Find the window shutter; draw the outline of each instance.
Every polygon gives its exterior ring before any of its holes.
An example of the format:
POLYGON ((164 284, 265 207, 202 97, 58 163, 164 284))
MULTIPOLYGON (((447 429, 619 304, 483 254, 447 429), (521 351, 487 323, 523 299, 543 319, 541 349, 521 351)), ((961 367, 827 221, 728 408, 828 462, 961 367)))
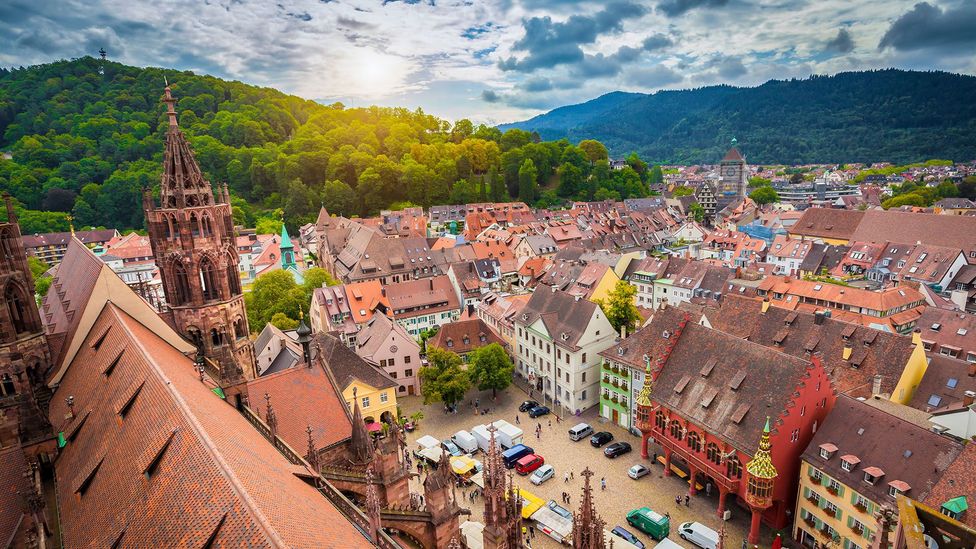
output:
POLYGON ((810 490, 808 487, 804 487, 804 498, 809 498, 810 496, 810 490))
POLYGON ((843 514, 842 510, 838 507, 837 507, 835 519, 841 519, 843 515, 843 514))
POLYGON ((844 549, 849 549, 850 547, 850 542, 848 538, 844 538, 844 542, 843 545, 844 549))

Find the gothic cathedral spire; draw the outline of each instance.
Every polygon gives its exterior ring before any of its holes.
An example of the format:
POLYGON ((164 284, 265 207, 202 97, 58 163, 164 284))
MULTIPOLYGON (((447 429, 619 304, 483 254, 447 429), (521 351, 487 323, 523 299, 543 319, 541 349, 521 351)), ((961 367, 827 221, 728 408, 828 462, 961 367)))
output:
POLYGON ((210 183, 202 173, 185 136, 178 126, 175 100, 168 85, 163 95, 168 123, 158 207, 148 189, 144 191, 143 202, 150 242, 161 277, 171 322, 177 330, 203 351, 212 374, 229 398, 239 398, 242 382, 255 377, 254 351, 248 338, 249 330, 239 275, 239 261, 228 193, 225 186, 219 189, 216 200, 210 183))

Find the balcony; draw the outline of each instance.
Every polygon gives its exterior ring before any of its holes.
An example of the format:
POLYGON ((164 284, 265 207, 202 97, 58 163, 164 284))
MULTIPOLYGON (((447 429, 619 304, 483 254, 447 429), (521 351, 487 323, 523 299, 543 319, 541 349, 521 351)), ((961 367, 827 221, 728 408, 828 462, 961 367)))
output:
POLYGON ((828 484, 826 487, 827 492, 831 494, 832 495, 838 495, 839 491, 838 487, 837 486, 832 484, 828 484))
POLYGON ((854 502, 853 507, 862 513, 867 513, 867 507, 866 505, 859 502, 854 502))
POLYGON ((826 515, 831 518, 836 518, 837 514, 837 509, 825 508, 823 510, 826 515))
POLYGON ((808 477, 811 483, 815 485, 820 485, 822 481, 821 477, 814 476, 812 475, 808 475, 808 477))

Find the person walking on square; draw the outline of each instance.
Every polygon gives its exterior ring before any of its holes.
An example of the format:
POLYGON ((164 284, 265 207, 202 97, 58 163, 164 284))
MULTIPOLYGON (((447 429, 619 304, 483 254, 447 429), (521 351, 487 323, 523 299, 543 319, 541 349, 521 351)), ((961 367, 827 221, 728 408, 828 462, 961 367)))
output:
POLYGON ((570 480, 574 480, 574 472, 571 470, 569 474, 570 474, 570 480))
POLYGON ((569 473, 567 472, 565 473, 564 474, 564 483, 568 483, 570 479, 569 473))
POLYGON ((516 414, 515 418, 515 422, 517 425, 520 424, 520 419, 518 414, 516 414))
POLYGON ((606 482, 605 477, 601 477, 601 490, 604 491, 605 491, 606 487, 606 482))
POLYGON ((691 497, 687 494, 685 494, 684 499, 685 505, 686 507, 689 506, 690 498, 691 497))
POLYGON ((678 506, 682 505, 681 504, 681 497, 680 495, 676 495, 675 498, 675 504, 678 506))

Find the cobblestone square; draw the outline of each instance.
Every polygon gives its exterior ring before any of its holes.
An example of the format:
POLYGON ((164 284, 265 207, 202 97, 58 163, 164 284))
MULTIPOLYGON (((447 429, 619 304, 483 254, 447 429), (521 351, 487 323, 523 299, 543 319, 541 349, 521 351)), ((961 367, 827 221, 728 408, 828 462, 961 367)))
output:
MULTIPOLYGON (((717 491, 708 496, 704 490, 691 497, 687 508, 683 503, 684 496, 688 491, 688 482, 675 476, 663 477, 663 465, 640 457, 640 438, 600 418, 595 406, 578 417, 561 418, 558 422, 554 414, 533 420, 518 411, 519 404, 530 397, 520 387, 512 386, 492 400, 491 392, 470 391, 456 414, 446 414, 442 404, 423 405, 422 397, 400 398, 401 411, 407 416, 421 409, 425 416, 416 430, 408 434, 408 448, 412 451, 417 448, 416 439, 428 434, 440 440, 450 437, 459 430, 502 419, 516 425, 516 415, 524 432, 524 443, 531 447, 555 468, 555 476, 540 486, 533 485, 527 477, 515 476, 516 484, 545 500, 561 501, 563 491, 570 493, 570 505, 562 505, 577 512, 584 481, 579 473, 587 466, 593 471, 594 498, 598 512, 606 523, 608 530, 619 524, 634 534, 650 548, 656 544, 649 536, 626 524, 626 513, 633 509, 645 506, 663 514, 671 514, 671 540, 690 548, 694 546, 678 537, 677 526, 684 521, 699 521, 718 532, 722 521, 716 516, 717 491), (631 444, 633 451, 615 459, 606 459, 601 449, 591 447, 588 437, 577 442, 568 439, 568 429, 580 422, 590 423, 595 432, 610 431, 616 441, 625 441, 631 444), (627 477, 627 470, 638 462, 651 467, 652 473, 636 481, 627 477), (481 409, 489 408, 488 415, 476 414, 471 403, 477 398, 481 409), (574 478, 567 483, 564 479, 565 472, 572 472, 574 478), (606 490, 600 490, 600 478, 606 478, 606 490), (682 506, 676 506, 675 498, 679 494, 682 498, 682 506), (536 438, 535 429, 541 423, 541 437, 536 438)), ((729 508, 733 516, 726 524, 725 548, 741 548, 748 531, 749 512, 733 503, 729 508)), ((470 501, 466 496, 470 492, 469 488, 457 494, 461 505, 471 510, 471 519, 483 523, 483 500, 470 501)), ((533 548, 557 548, 559 544, 537 531, 532 543, 533 548)), ((760 547, 769 547, 774 534, 764 527, 760 547)), ((419 479, 411 479, 411 491, 422 493, 419 479)), ((474 457, 483 462, 483 454, 479 451, 474 457)), ((784 546, 790 543, 785 537, 784 546)))

